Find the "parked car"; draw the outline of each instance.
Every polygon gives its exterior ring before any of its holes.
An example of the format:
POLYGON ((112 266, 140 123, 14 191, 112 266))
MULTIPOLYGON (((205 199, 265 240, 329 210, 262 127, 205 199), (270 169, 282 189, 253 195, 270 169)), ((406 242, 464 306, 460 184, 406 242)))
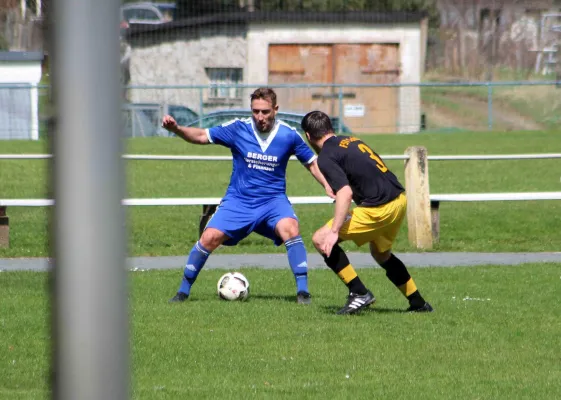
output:
POLYGON ((122 105, 122 121, 123 135, 126 137, 144 137, 159 136, 158 131, 158 126, 159 108, 148 108, 144 106, 140 106, 134 103, 127 103, 122 105))
POLYGON ((161 127, 161 121, 163 116, 167 114, 173 116, 180 125, 187 125, 192 121, 198 119, 198 114, 189 108, 184 106, 172 104, 144 103, 126 103, 122 105, 123 125, 124 133, 125 137, 139 137, 162 136, 166 137, 174 136, 161 127))
POLYGON ((128 27, 132 24, 161 24, 174 20, 176 12, 176 5, 173 3, 159 3, 141 2, 139 3, 130 3, 123 5, 120 9, 120 17, 122 26, 125 21, 128 27))
POLYGON ((198 119, 199 115, 196 112, 189 108, 184 106, 168 104, 164 104, 163 107, 163 115, 169 114, 176 120, 178 124, 184 126, 189 124, 194 120, 198 119))
MULTIPOLYGON (((200 127, 205 129, 222 124, 237 118, 241 119, 246 118, 250 118, 252 114, 250 110, 242 109, 226 109, 209 112, 201 118, 192 121, 186 126, 196 127, 200 127)), ((285 122, 296 129, 300 134, 304 133, 301 128, 301 122, 305 114, 296 112, 277 112, 277 118, 285 122)), ((338 117, 332 117, 331 120, 336 133, 338 133, 340 120, 338 117)), ((348 135, 353 134, 346 125, 342 124, 341 127, 341 133, 348 135)))

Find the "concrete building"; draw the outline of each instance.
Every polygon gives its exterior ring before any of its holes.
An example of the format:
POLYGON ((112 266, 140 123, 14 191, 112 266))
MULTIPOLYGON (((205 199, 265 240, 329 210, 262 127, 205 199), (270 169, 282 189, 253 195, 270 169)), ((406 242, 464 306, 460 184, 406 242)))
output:
POLYGON ((419 13, 381 13, 359 12, 337 13, 281 13, 241 12, 186 19, 156 26, 132 27, 124 37, 130 46, 129 59, 130 85, 197 85, 205 87, 198 89, 131 89, 128 94, 130 102, 178 103, 191 108, 199 113, 221 108, 249 108, 249 88, 228 88, 227 84, 268 85, 274 88, 281 84, 299 85, 301 88, 277 88, 280 107, 285 111, 305 112, 315 109, 323 110, 332 116, 342 115, 345 124, 355 133, 395 132, 408 133, 418 132, 420 128, 420 91, 418 87, 389 87, 363 88, 303 87, 310 84, 392 84, 420 82, 424 63, 427 24, 424 15, 419 13))

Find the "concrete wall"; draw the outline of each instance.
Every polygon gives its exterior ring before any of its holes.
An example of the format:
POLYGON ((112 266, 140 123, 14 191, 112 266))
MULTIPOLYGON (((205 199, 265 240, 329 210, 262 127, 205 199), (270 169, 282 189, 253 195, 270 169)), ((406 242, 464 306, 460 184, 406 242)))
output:
MULTIPOLYGON (((130 54, 130 85, 206 85, 210 83, 204 68, 242 68, 245 74, 247 70, 247 44, 244 32, 237 34, 215 29, 200 29, 197 35, 193 35, 193 29, 189 32, 179 32, 172 37, 167 37, 159 43, 155 42, 144 46, 137 46, 133 42, 130 54)), ((177 104, 184 105, 199 113, 201 92, 196 89, 169 89, 165 90, 145 89, 134 89, 129 91, 129 99, 133 102, 151 102, 177 104)), ((204 102, 208 101, 208 91, 203 89, 202 93, 204 102)))
MULTIPOLYGON (((400 48, 401 74, 400 79, 402 83, 420 83, 421 45, 421 35, 420 24, 385 24, 381 25, 363 24, 307 24, 300 25, 280 24, 251 24, 248 34, 248 58, 253 61, 248 64, 248 70, 246 75, 248 83, 261 83, 267 81, 268 73, 268 44, 298 44, 365 43, 398 43, 400 48)), ((404 87, 399 89, 399 117, 398 128, 400 133, 412 133, 420 131, 420 89, 416 87, 404 87)))

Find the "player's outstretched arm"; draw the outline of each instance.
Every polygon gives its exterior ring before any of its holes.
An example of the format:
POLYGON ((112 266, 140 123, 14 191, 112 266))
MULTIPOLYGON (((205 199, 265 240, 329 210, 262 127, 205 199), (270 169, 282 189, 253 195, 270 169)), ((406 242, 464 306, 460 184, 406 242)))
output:
POLYGON ((305 165, 315 179, 323 186, 325 190, 327 195, 332 198, 335 199, 336 197, 331 187, 321 172, 318 165, 317 160, 316 158, 315 160, 310 163, 305 165))
POLYGON ((162 124, 163 128, 173 133, 189 143, 198 144, 202 144, 202 145, 210 143, 205 129, 179 126, 173 117, 169 115, 163 116, 162 124))

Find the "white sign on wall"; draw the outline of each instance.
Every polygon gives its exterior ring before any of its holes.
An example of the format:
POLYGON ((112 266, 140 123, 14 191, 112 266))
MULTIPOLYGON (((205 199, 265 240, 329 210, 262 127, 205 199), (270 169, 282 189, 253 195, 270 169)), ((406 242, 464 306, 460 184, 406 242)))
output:
POLYGON ((365 115, 365 106, 362 104, 348 104, 344 106, 344 116, 347 117, 364 117, 365 115))

